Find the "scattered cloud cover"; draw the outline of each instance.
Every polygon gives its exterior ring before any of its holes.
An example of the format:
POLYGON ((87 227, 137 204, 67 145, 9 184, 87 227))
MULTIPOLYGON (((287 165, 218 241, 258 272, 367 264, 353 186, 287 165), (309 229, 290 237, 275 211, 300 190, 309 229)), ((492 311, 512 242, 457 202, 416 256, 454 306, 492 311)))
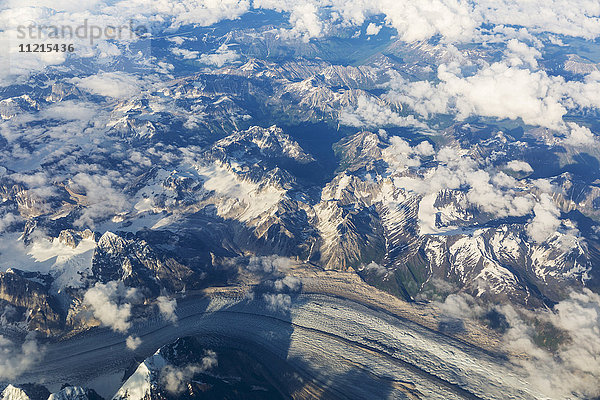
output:
POLYGON ((440 233, 446 229, 453 230, 457 227, 441 228, 437 226, 437 216, 444 211, 435 205, 439 195, 446 190, 454 191, 462 209, 473 207, 496 218, 533 215, 526 227, 526 232, 534 243, 543 243, 553 236, 558 230, 561 234, 557 238, 561 247, 566 250, 576 244, 579 233, 575 226, 571 226, 560 219, 560 211, 552 195, 554 191, 553 186, 546 180, 518 180, 504 172, 503 169, 518 172, 530 173, 534 171, 528 163, 517 160, 510 160, 502 169, 502 165, 493 166, 483 162, 476 161, 462 150, 451 147, 443 147, 436 152, 430 144, 425 141, 416 146, 411 146, 401 138, 391 137, 389 146, 382 151, 395 187, 421 195, 418 213, 420 234, 431 234, 440 233), (421 157, 431 157, 437 162, 433 165, 419 169, 417 173, 407 173, 407 168, 421 165, 421 157))
MULTIPOLYGON (((528 124, 560 131, 566 137, 559 143, 580 150, 600 144, 591 128, 562 120, 570 111, 600 108, 600 73, 594 72, 572 81, 540 69, 543 46, 531 33, 542 32, 592 39, 600 36, 600 5, 592 1, 442 0, 358 0, 295 1, 289 0, 182 0, 80 1, 8 0, 0 6, 0 44, 10 43, 18 22, 32 20, 48 23, 64 21, 76 23, 84 18, 124 25, 133 17, 142 24, 157 24, 169 31, 188 24, 207 26, 226 19, 235 19, 256 8, 285 12, 290 27, 277 29, 278 38, 305 41, 333 33, 339 28, 364 28, 367 36, 377 36, 384 27, 397 30, 398 39, 410 42, 437 38, 446 52, 458 55, 458 43, 497 41, 507 42, 501 60, 443 60, 437 67, 433 82, 392 73, 381 97, 361 95, 354 106, 344 108, 338 115, 339 124, 359 128, 397 126, 429 129, 423 121, 440 114, 450 114, 460 121, 472 117, 519 120, 528 124)), ((69 100, 49 105, 36 116, 62 121, 63 125, 37 128, 27 113, 16 114, 0 126, 0 132, 8 144, 5 151, 17 161, 10 178, 25 185, 43 212, 53 209, 44 202, 57 195, 58 189, 46 173, 21 173, 51 155, 64 170, 63 178, 73 195, 81 197, 84 205, 75 225, 90 226, 131 209, 131 201, 121 190, 131 176, 112 176, 101 169, 100 163, 83 166, 73 163, 70 152, 81 151, 86 141, 97 144, 103 139, 91 134, 103 118, 94 103, 69 100), (24 145, 16 132, 26 131, 30 138, 58 139, 59 145, 24 145)), ((437 153, 427 140, 415 146, 398 137, 391 137, 383 153, 397 186, 422 196, 418 216, 424 233, 435 232, 436 196, 443 189, 464 191, 464 202, 496 217, 533 215, 525 230, 534 243, 543 243, 561 227, 560 210, 547 192, 536 196, 525 190, 519 181, 499 170, 482 165, 456 147, 443 147, 437 153), (438 163, 421 175, 399 174, 422 165, 427 157, 438 163)), ((572 341, 563 345, 554 357, 533 344, 534 332, 522 314, 507 306, 504 311, 512 326, 506 336, 508 348, 532 355, 531 359, 517 361, 529 372, 534 382, 553 396, 564 397, 572 391, 587 396, 598 395, 600 347, 600 298, 589 290, 573 294, 542 317, 570 334, 572 341), (551 376, 568 384, 558 387, 551 376)), ((131 309, 136 300, 136 290, 117 282, 98 283, 86 291, 83 302, 103 325, 122 333, 130 328, 131 309)), ((155 79, 151 74, 141 77, 130 72, 103 72, 72 78, 68 82, 87 95, 105 96, 110 101, 120 102, 146 94, 155 79)), ((40 348, 32 337, 19 346, 0 335, 0 378, 12 379, 39 359, 40 348)), ((227 43, 208 53, 181 48, 185 39, 173 39, 173 55, 217 68, 240 61, 243 56, 227 43)), ((9 61, 11 75, 26 75, 52 65, 60 65, 69 58, 64 54, 42 54, 27 58, 9 52, 0 52, 0 66, 9 61)), ((192 375, 216 366, 216 354, 208 352, 200 365, 164 368, 160 380, 171 393, 180 393, 192 375)), ((272 311, 289 311, 293 299, 288 293, 300 290, 302 282, 290 275, 273 281, 275 292, 261 295, 272 311)), ((443 314, 457 318, 479 316, 484 310, 466 294, 450 295, 441 307, 443 314)), ((268 273, 285 272, 295 265, 295 260, 278 256, 250 257, 247 270, 268 273)), ((77 52, 80 57, 108 59, 122 55, 122 48, 101 40, 96 45, 77 52)), ((149 153, 127 152, 115 146, 114 153, 131 162, 132 168, 152 166, 149 153)), ((161 295, 156 302, 160 314, 168 321, 176 322, 176 300, 161 295)), ((532 165, 515 159, 505 164, 506 170, 531 174, 532 165)), ((22 220, 19 214, 7 213, 0 216, 0 231, 22 220)), ((192 130, 202 119, 202 111, 194 109, 185 127, 192 130)), ((373 261, 364 268, 381 276, 388 271, 373 261)), ((132 351, 142 344, 140 337, 128 336, 125 343, 132 351)), ((166 161, 170 153, 160 148, 154 152, 166 161)), ((548 181, 538 181, 538 186, 550 192, 548 181)), ((561 39, 551 36, 552 43, 562 45, 561 39)), ((163 63, 165 72, 174 68, 163 63)))
MULTIPOLYGON (((533 196, 523 192, 517 180, 500 171, 492 169, 488 171, 481 165, 469 156, 462 154, 460 150, 449 147, 443 147, 435 155, 437 165, 424 171, 422 176, 394 176, 394 186, 423 195, 419 209, 422 230, 430 233, 435 232, 435 216, 436 210, 432 207, 438 193, 445 189, 466 191, 465 198, 471 205, 497 217, 516 216, 524 216, 531 212, 535 203, 533 196)), ((429 155, 433 153, 433 149, 428 145, 421 144, 413 149, 407 143, 400 144, 400 138, 395 145, 395 149, 383 154, 393 154, 390 158, 400 160, 399 165, 395 165, 393 160, 387 162, 395 171, 405 169, 407 165, 419 165, 417 160, 407 158, 407 154, 416 154, 429 155)))
POLYGON ((175 47, 171 49, 171 51, 174 55, 179 56, 186 60, 190 60, 197 59, 199 56, 200 52, 198 51, 193 51, 191 50, 175 47))
MULTIPOLYGON (((506 319, 508 323, 507 329, 502 338, 504 346, 512 354, 511 361, 524 373, 529 384, 549 398, 592 398, 600 395, 600 389, 597 384, 600 378, 600 296, 587 288, 580 291, 574 291, 565 299, 556 304, 552 310, 538 310, 534 312, 509 305, 494 306, 506 319), (540 334, 538 327, 542 324, 551 324, 556 330, 547 329, 541 333, 551 342, 555 341, 560 343, 554 352, 539 346, 540 334)), ((483 306, 478 300, 466 293, 450 294, 443 303, 438 303, 441 313, 441 318, 464 319, 480 319, 490 310, 489 306, 483 306)))
MULTIPOLYGON (((0 37, 8 43, 20 21, 38 21, 59 26, 65 22, 75 26, 83 19, 88 19, 90 24, 129 26, 131 21, 157 32, 171 31, 185 25, 209 26, 220 21, 239 18, 250 11, 258 9, 273 10, 285 13, 290 28, 280 28, 279 38, 301 38, 305 40, 335 33, 339 28, 362 27, 368 36, 377 35, 384 25, 395 29, 400 39, 409 42, 439 37, 445 52, 459 55, 456 43, 506 42, 504 58, 496 62, 480 62, 475 73, 463 74, 460 68, 448 61, 438 66, 437 75, 439 82, 409 81, 395 76, 390 84, 391 90, 381 99, 360 96, 356 107, 343 109, 339 116, 340 123, 357 127, 402 126, 426 127, 419 118, 428 118, 437 114, 453 114, 459 119, 477 116, 505 119, 521 119, 527 124, 565 130, 563 116, 572 109, 600 107, 600 72, 590 74, 582 81, 565 81, 563 77, 547 74, 538 64, 544 44, 532 34, 542 32, 592 39, 600 36, 600 13, 592 1, 581 0, 568 8, 565 0, 518 2, 514 0, 489 1, 431 0, 416 2, 405 0, 352 1, 348 0, 305 0, 301 2, 286 0, 232 0, 210 1, 137 0, 125 2, 87 0, 78 4, 51 3, 29 4, 10 1, 0 8, 0 16, 6 17, 0 37), (388 104, 402 104, 412 111, 401 115, 388 104)), ((123 72, 101 72, 90 76, 73 78, 73 82, 89 93, 119 99, 138 94, 144 90, 144 80, 123 72)), ((184 48, 185 40, 180 37, 172 38, 171 52, 185 59, 192 59, 216 68, 240 60, 240 55, 227 43, 208 53, 184 48)), ((63 53, 40 53, 39 56, 53 59, 23 58, 14 53, 6 61, 16 75, 42 70, 45 65, 56 65, 67 61, 63 53)), ((120 56, 124 50, 105 40, 99 40, 95 47, 84 50, 79 56, 98 59, 120 56)), ((580 144, 590 139, 583 130, 573 130, 573 134, 565 143, 580 144)), ((139 40, 135 34, 127 36, 123 43, 139 40)), ((473 61, 458 57, 459 62, 469 64, 473 61)))
POLYGON ((443 303, 438 304, 443 317, 447 317, 459 319, 468 318, 474 319, 480 317, 484 312, 483 306, 482 308, 473 297, 465 293, 455 293, 447 296, 443 303))
MULTIPOLYGON (((16 33, 17 24, 25 25, 29 21, 37 21, 42 25, 62 26, 65 22, 75 26, 85 19, 99 26, 129 26, 132 21, 150 31, 157 25, 161 31, 171 31, 186 25, 208 26, 224 20, 236 19, 253 10, 260 9, 284 12, 290 28, 280 29, 280 37, 308 39, 329 34, 339 28, 366 26, 366 35, 376 35, 383 26, 369 21, 373 17, 383 17, 383 24, 396 30, 400 39, 409 42, 440 36, 445 43, 478 42, 497 39, 497 35, 507 35, 508 39, 520 28, 526 31, 549 33, 594 39, 600 35, 600 12, 593 1, 579 0, 574 3, 563 0, 521 2, 514 0, 482 0, 475 2, 464 0, 427 0, 416 2, 408 0, 328 0, 324 1, 310 0, 297 1, 287 0, 227 0, 213 1, 191 0, 135 0, 131 1, 89 0, 76 3, 40 1, 19 2, 10 0, 0 5, 0 40, 9 43, 16 33), (485 28, 486 24, 496 26, 491 32, 485 28)), ((18 74, 42 70, 45 66, 60 64, 68 60, 65 53, 43 53, 25 57, 13 50, 11 55, 3 54, 4 62, 11 65, 12 72, 18 74)), ((93 46, 85 46, 77 52, 80 56, 99 59, 117 56, 126 51, 103 37, 93 46)), ((234 54, 208 54, 206 61, 218 65, 234 58, 234 54)), ((137 40, 136 34, 120 39, 125 43, 137 40)), ((525 49, 514 44, 512 50, 519 52, 525 49)), ((535 66, 535 55, 528 61, 535 66)))
POLYGON ((383 150, 382 155, 392 170, 400 171, 409 167, 417 167, 421 165, 421 158, 434 155, 435 153, 433 146, 428 141, 424 141, 415 146, 410 146, 404 139, 394 136, 389 139, 390 145, 383 150))
POLYGON ((516 358, 512 361, 521 366, 529 376, 528 380, 541 392, 552 398, 592 398, 600 395, 600 389, 597 384, 600 378, 600 296, 586 288, 579 292, 572 292, 568 298, 558 303, 551 312, 538 313, 531 315, 523 312, 519 313, 509 306, 503 306, 502 311, 511 326, 504 338, 507 348, 515 352, 529 354, 528 358, 516 358), (548 322, 565 333, 567 337, 553 354, 537 346, 534 340, 536 334, 529 317, 548 322))
POLYGON ((190 24, 208 26, 223 20, 238 18, 252 9, 267 9, 287 13, 292 34, 309 38, 319 36, 329 31, 335 26, 361 26, 372 16, 381 15, 385 17, 385 24, 397 30, 400 37, 407 41, 426 39, 438 34, 449 40, 467 40, 475 37, 483 23, 524 27, 533 31, 554 33, 591 39, 600 35, 600 13, 595 3, 583 0, 574 3, 563 0, 521 2, 514 0, 491 1, 481 0, 474 3, 464 0, 429 0, 417 2, 406 0, 378 0, 370 1, 328 0, 324 1, 310 0, 297 1, 287 0, 228 0, 212 1, 190 0, 177 1, 171 0, 138 0, 123 2, 114 2, 106 0, 88 0, 76 3, 62 1, 50 2, 45 0, 20 2, 10 0, 5 2, 0 10, 4 12, 23 13, 29 9, 39 10, 48 9, 70 14, 85 13, 124 20, 135 17, 142 22, 147 22, 159 14, 167 27, 174 28, 190 24))

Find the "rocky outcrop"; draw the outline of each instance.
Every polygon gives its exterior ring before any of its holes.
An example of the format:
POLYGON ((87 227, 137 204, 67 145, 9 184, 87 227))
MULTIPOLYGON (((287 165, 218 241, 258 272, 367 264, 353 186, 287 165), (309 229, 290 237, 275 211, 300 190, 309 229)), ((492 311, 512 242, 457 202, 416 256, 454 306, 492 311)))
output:
POLYGON ((93 389, 89 389, 76 386, 63 385, 60 391, 51 394, 48 398, 48 400, 102 400, 102 397, 96 393, 93 389))
POLYGON ((13 385, 11 384, 5 387, 0 393, 0 400, 47 400, 50 394, 47 388, 41 385, 37 384, 30 383, 28 384, 13 385))
POLYGON ((0 400, 102 400, 102 397, 97 394, 93 389, 88 389, 80 387, 65 385, 57 393, 52 393, 44 386, 37 384, 30 383, 17 385, 10 384, 0 391, 0 400))
POLYGON ((118 280, 122 281, 128 286, 135 287, 145 292, 148 297, 157 296, 163 288, 171 292, 179 291, 186 287, 193 287, 201 280, 201 276, 190 268, 170 257, 163 256, 157 252, 145 241, 128 234, 120 235, 110 232, 106 232, 99 238, 92 260, 92 270, 95 278, 102 282, 118 280))
POLYGON ((60 242, 70 247, 75 248, 78 246, 81 240, 88 239, 96 241, 96 234, 88 229, 81 231, 77 231, 72 229, 68 229, 60 232, 58 238, 60 242))
POLYGON ((13 306, 16 310, 17 318, 26 322, 28 329, 38 331, 48 335, 58 334, 64 326, 64 322, 60 308, 56 300, 49 292, 51 280, 50 276, 41 274, 36 272, 27 272, 14 269, 10 269, 5 272, 0 274, 0 304, 13 306))

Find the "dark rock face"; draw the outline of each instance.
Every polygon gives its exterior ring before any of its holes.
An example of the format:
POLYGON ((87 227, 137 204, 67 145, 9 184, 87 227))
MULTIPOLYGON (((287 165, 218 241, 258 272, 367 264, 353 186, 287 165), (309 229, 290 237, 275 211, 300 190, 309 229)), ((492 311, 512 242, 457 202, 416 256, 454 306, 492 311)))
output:
POLYGON ((72 229, 68 229, 60 232, 58 238, 60 242, 73 248, 77 247, 81 240, 86 239, 90 239, 96 241, 96 237, 95 233, 88 229, 80 232, 72 229))
POLYGON ((36 330, 47 335, 52 335, 60 332, 64 325, 64 318, 56 299, 48 293, 51 280, 49 276, 34 272, 27 272, 9 269, 6 273, 0 273, 0 303, 4 305, 10 305, 16 309, 16 314, 21 316, 27 323, 27 327, 32 330, 36 330))
POLYGON ((147 291, 147 296, 157 296, 162 288, 172 292, 181 291, 187 283, 192 287, 202 278, 199 274, 172 258, 161 256, 152 249, 148 243, 131 235, 126 238, 107 231, 99 240, 92 261, 92 270, 95 278, 102 282, 106 282, 114 280, 121 280, 128 286, 135 287, 147 291))
MULTIPOLYGON (((136 383, 140 386, 139 378, 144 377, 147 383, 141 385, 149 389, 144 398, 155 399, 176 400, 209 399, 213 400, 222 399, 241 400, 266 399, 279 400, 290 396, 283 393, 282 388, 267 368, 251 355, 239 350, 219 348, 215 351, 202 346, 195 337, 183 337, 170 344, 161 347, 157 353, 143 362, 144 366, 141 370, 131 370, 126 378, 136 375, 136 383)), ((116 394, 114 399, 123 400, 130 399, 127 382, 116 394)))
POLYGON ((68 384, 64 384, 59 392, 54 393, 48 397, 48 400, 104 400, 97 392, 92 389, 84 388, 76 386, 72 386, 68 384))

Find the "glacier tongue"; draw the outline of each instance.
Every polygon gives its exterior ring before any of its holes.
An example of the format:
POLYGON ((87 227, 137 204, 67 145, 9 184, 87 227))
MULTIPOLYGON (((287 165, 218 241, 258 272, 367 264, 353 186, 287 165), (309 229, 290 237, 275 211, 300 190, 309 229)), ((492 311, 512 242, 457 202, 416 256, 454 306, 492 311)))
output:
MULTIPOLYGON (((272 308, 258 295, 252 301, 245 290, 215 289, 209 297, 189 295, 178 300, 176 326, 156 318, 133 324, 129 332, 143 339, 142 344, 132 353, 126 350, 125 337, 106 329, 97 329, 48 346, 46 359, 19 379, 26 380, 36 377, 46 383, 70 381, 84 386, 99 375, 124 369, 134 355, 148 357, 117 392, 115 399, 142 399, 158 381, 158 373, 165 364, 164 358, 154 351, 159 347, 182 336, 194 336, 212 346, 216 337, 222 346, 232 346, 257 354, 269 354, 300 373, 302 378, 329 393, 348 393, 355 398, 415 397, 434 398, 532 399, 541 397, 505 359, 406 319, 389 310, 375 306, 371 300, 364 304, 358 299, 350 300, 352 288, 359 294, 361 282, 331 283, 343 292, 335 295, 303 293, 293 294, 289 310, 272 308), (106 367, 100 372, 95 361, 101 359, 106 367), (362 384, 356 387, 357 378, 362 384)), ((326 286, 328 277, 322 276, 316 281, 326 286)))

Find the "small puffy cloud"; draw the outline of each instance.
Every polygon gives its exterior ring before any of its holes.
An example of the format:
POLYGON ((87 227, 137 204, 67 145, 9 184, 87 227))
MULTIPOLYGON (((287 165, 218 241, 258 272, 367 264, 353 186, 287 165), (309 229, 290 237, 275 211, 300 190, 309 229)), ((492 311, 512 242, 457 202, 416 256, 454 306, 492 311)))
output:
POLYGON ((540 51, 533 47, 531 47, 524 43, 515 39, 510 39, 507 44, 507 49, 508 53, 509 63, 514 66, 520 66, 526 64, 533 68, 537 68, 538 66, 537 59, 541 58, 542 55, 540 51))
POLYGON ((35 338, 35 334, 32 332, 27 335, 24 342, 20 345, 1 335, 0 336, 0 379, 7 380, 13 380, 42 359, 44 351, 38 344, 35 338))
POLYGON ((508 162, 506 166, 507 169, 516 172, 531 173, 533 172, 533 168, 527 162, 519 160, 513 160, 509 162, 508 162))
POLYGON ((297 291, 301 288, 302 284, 300 279, 292 276, 285 276, 284 278, 276 280, 274 283, 274 286, 277 291, 289 290, 292 291, 297 291))
POLYGON ((460 319, 467 318, 475 319, 484 313, 484 309, 479 305, 473 297, 465 293, 457 293, 455 294, 451 294, 446 298, 444 302, 439 304, 440 310, 443 316, 460 319))
POLYGON ((177 317, 175 313, 176 307, 177 307, 177 303, 176 299, 171 299, 165 296, 159 296, 157 299, 157 304, 160 313, 165 320, 173 322, 177 321, 177 317))
POLYGON ((413 148, 413 151, 417 154, 421 155, 422 156, 431 156, 435 154, 435 151, 432 145, 427 141, 423 141, 413 148))
POLYGON ((349 126, 367 128, 372 128, 386 126, 408 126, 425 127, 425 125, 417 120, 412 115, 408 116, 402 116, 393 110, 384 102, 378 99, 371 98, 363 95, 358 98, 356 108, 349 107, 342 110, 339 114, 339 119, 340 123, 349 126))
POLYGON ((369 23, 369 24, 366 29, 366 35, 370 36, 378 34, 382 28, 382 26, 374 24, 375 23, 369 23))
POLYGON ((187 49, 177 48, 172 48, 171 51, 174 55, 182 57, 184 59, 197 59, 199 55, 199 51, 192 51, 187 49))
POLYGON ((210 350, 205 350, 200 366, 204 371, 214 368, 218 365, 218 361, 216 352, 213 351, 209 349, 210 350))
POLYGON ((549 195, 544 193, 541 197, 540 201, 533 207, 534 217, 527 226, 526 230, 530 238, 537 243, 542 243, 551 235, 556 232, 561 224, 559 217, 560 215, 560 211, 554 203, 549 195))
POLYGON ((126 345, 128 349, 133 350, 137 349, 140 345, 141 345, 142 341, 139 337, 129 335, 126 340, 126 345))
POLYGON ((51 105, 40 112, 40 117, 44 118, 68 120, 74 120, 89 121, 93 119, 97 112, 97 110, 91 103, 77 102, 70 100, 65 100, 51 105))
POLYGON ((136 300, 137 294, 136 288, 128 288, 121 282, 111 281, 105 284, 99 283, 87 290, 84 296, 83 303, 91 308, 93 314, 104 326, 108 326, 113 330, 119 332, 126 332, 131 325, 130 319, 131 315, 131 305, 128 301, 136 300))
POLYGON ((296 264, 296 262, 286 257, 283 257, 274 255, 272 256, 254 256, 250 257, 247 269, 251 271, 258 272, 265 272, 269 273, 278 271, 283 272, 287 270, 296 264))
POLYGON ((234 50, 230 50, 227 45, 224 44, 219 47, 215 53, 209 54, 203 54, 199 57, 199 61, 204 64, 220 67, 226 64, 229 64, 238 60, 239 60, 239 55, 234 50))
POLYGON ((364 269, 369 272, 375 273, 376 275, 383 276, 387 274, 388 270, 383 266, 373 261, 372 262, 365 266, 364 269))
POLYGON ((599 143, 596 137, 589 128, 573 123, 568 123, 569 130, 567 138, 562 141, 563 144, 574 147, 579 148, 584 148, 592 146, 598 146, 599 143))
POLYGON ((191 364, 184 366, 174 366, 169 364, 161 369, 160 374, 159 381, 169 393, 176 395, 182 393, 185 389, 187 384, 195 375, 210 370, 218 365, 217 354, 211 350, 206 350, 200 364, 191 364))
POLYGON ((537 179, 532 182, 534 186, 538 188, 541 191, 545 193, 552 193, 554 189, 552 184, 550 180, 548 179, 537 179))
POLYGON ((318 6, 305 1, 304 3, 299 3, 295 6, 294 6, 290 16, 290 23, 294 26, 294 30, 300 33, 303 33, 305 38, 320 36, 323 30, 323 24, 318 14, 319 10, 318 6))
POLYGON ((141 92, 144 85, 143 81, 139 78, 133 75, 122 72, 103 72, 83 78, 72 78, 71 82, 75 84, 80 88, 96 95, 118 98, 129 98, 141 92))
POLYGON ((326 26, 328 25, 327 21, 321 18, 321 8, 323 4, 315 1, 291 1, 269 0, 256 0, 252 3, 254 8, 270 9, 280 12, 288 12, 291 29, 287 30, 283 29, 279 31, 283 37, 290 38, 301 38, 306 41, 313 37, 317 37, 322 35, 326 26))
POLYGON ((274 294, 263 294, 263 298, 266 302, 269 309, 273 311, 281 311, 285 312, 290 310, 291 304, 291 298, 289 295, 280 293, 274 294))
POLYGON ((382 154, 384 159, 392 170, 399 171, 405 169, 408 167, 416 167, 421 165, 420 157, 430 156, 435 154, 433 147, 429 142, 423 141, 416 146, 412 147, 402 138, 396 136, 389 138, 390 145, 383 150, 382 154))

